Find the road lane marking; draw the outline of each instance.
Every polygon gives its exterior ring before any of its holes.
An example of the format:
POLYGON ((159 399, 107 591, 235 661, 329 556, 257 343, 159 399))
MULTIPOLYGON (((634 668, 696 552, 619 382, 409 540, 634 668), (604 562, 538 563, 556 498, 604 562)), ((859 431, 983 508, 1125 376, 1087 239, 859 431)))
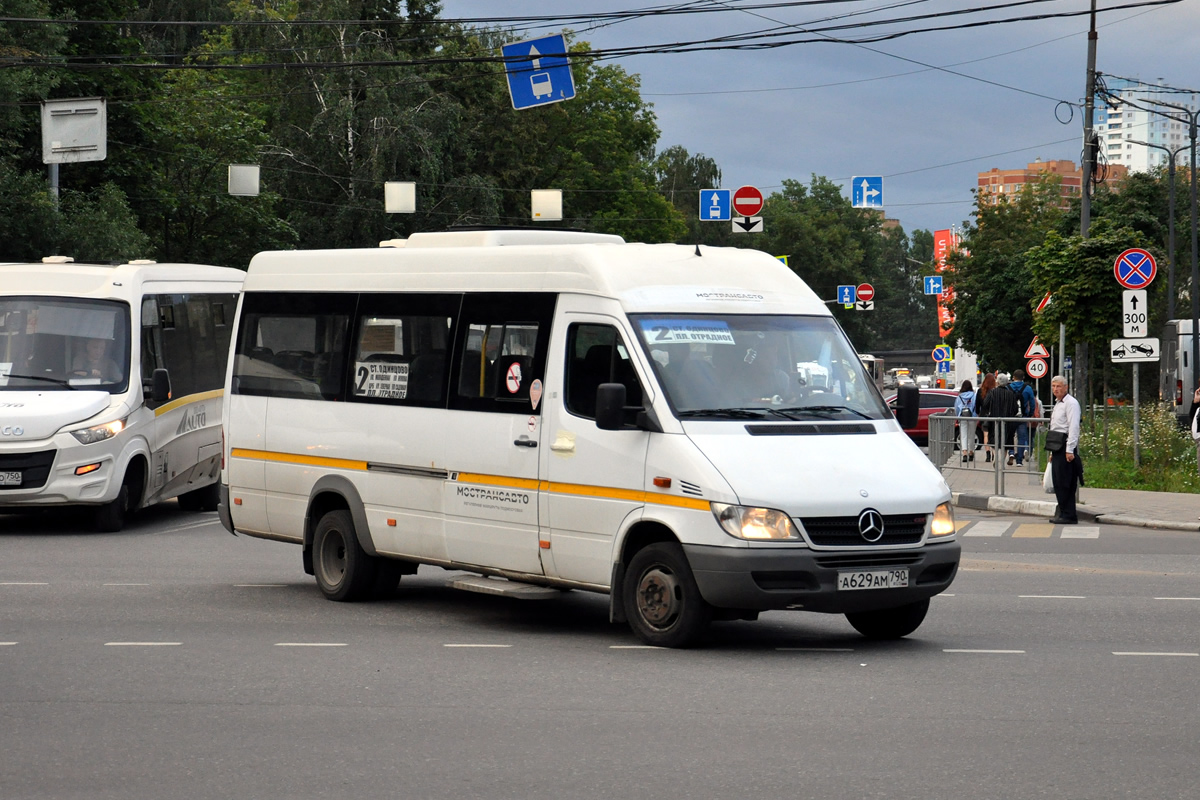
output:
POLYGON ((1026 654, 1025 650, 988 649, 943 649, 943 653, 976 654, 1026 654))
POLYGON ((444 647, 453 648, 510 648, 514 645, 506 644, 476 644, 454 643, 448 643, 443 645, 444 647))
POLYGON ((1196 601, 1200 600, 1200 597, 1155 597, 1154 600, 1175 601, 1196 601))
POLYGON ((106 642, 104 646, 125 647, 146 647, 169 646, 181 646, 182 642, 106 642))
POLYGON ((0 585, 7 586, 43 586, 50 584, 46 582, 0 582, 0 585))
POLYGON ((971 524, 971 520, 955 520, 955 528, 956 532, 961 530, 966 526, 971 524))
POLYGON ((609 649, 632 650, 664 650, 669 648, 647 645, 613 645, 608 647, 609 649))
POLYGON ((1113 656, 1155 656, 1184 657, 1200 657, 1200 653, 1194 652, 1140 652, 1128 651, 1126 652, 1113 652, 1113 656))
POLYGON ((1100 528, 1097 526, 1063 526, 1059 538, 1066 539, 1098 539, 1100 534, 1100 528))
POLYGON ((144 586, 148 586, 151 584, 145 583, 106 583, 102 586, 111 587, 123 587, 144 586))
POLYGON ((832 648, 810 647, 777 647, 776 651, 799 652, 831 653, 854 652, 853 648, 832 648))
POLYGON ((1054 526, 1050 524, 1025 523, 1018 525, 1013 534, 1013 538, 1050 538, 1052 534, 1054 526))
POLYGON ((0 646, 14 646, 18 644, 17 642, 0 642, 0 646))
POLYGON ((1020 595, 1017 597, 1024 599, 1086 599, 1086 596, 1064 595, 1020 595))
POLYGON ((1011 526, 1011 522, 1001 521, 978 521, 962 535, 966 537, 1002 537, 1011 526))
POLYGON ((281 642, 273 645, 279 647, 346 647, 347 643, 321 642, 281 642))
POLYGON ((286 586, 286 584, 234 584, 233 586, 237 588, 281 588, 286 586))

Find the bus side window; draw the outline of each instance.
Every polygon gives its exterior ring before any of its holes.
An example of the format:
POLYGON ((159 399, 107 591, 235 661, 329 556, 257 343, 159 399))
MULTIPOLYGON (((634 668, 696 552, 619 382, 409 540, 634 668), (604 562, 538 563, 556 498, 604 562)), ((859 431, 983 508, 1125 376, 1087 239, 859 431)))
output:
POLYGON ((590 419, 595 419, 596 390, 601 383, 616 382, 626 386, 626 406, 631 409, 640 408, 643 403, 643 391, 628 351, 618 331, 613 326, 590 324, 573 324, 568 331, 566 378, 566 406, 571 413, 590 419))
POLYGON ((541 406, 531 403, 530 388, 534 381, 543 379, 551 323, 557 296, 550 293, 481 293, 465 295, 456 340, 452 380, 455 391, 451 399, 452 408, 499 412, 540 414, 541 406))
POLYGON ((358 309, 353 356, 351 399, 356 401, 444 407, 446 400, 447 376, 449 365, 447 354, 455 320, 461 304, 461 295, 405 294, 372 294, 362 295, 358 309))

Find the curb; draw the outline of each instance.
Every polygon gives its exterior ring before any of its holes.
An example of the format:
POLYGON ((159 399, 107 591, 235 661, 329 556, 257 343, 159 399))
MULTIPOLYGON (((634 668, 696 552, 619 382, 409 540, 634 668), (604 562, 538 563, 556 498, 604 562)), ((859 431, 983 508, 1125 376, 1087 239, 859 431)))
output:
MULTIPOLYGON (((952 496, 952 503, 957 506, 974 509, 1043 517, 1047 519, 1054 517, 1057 506, 1055 501, 1032 500, 1002 496, 973 494, 954 492, 952 496)), ((1184 522, 1146 518, 1118 512, 1107 512, 1101 509, 1080 504, 1077 508, 1077 514, 1081 522, 1091 522, 1105 524, 1117 524, 1136 527, 1185 531, 1200 531, 1200 522, 1184 522)))

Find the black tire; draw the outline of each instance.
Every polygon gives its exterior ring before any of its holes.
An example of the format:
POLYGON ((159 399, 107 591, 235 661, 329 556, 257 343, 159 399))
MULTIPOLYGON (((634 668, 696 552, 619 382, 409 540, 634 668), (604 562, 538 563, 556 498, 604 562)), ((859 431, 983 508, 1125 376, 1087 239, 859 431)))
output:
POLYGON ((637 637, 647 644, 664 647, 680 648, 695 644, 706 630, 712 618, 712 609, 702 597, 682 548, 677 543, 654 543, 640 550, 632 557, 623 582, 623 605, 631 628, 637 637))
POLYGON ((94 519, 94 526, 98 532, 117 532, 121 531, 129 514, 130 490, 127 483, 123 483, 116 498, 112 501, 101 506, 96 509, 94 519))
POLYGON ((192 512, 208 512, 216 510, 219 502, 219 490, 217 482, 188 492, 178 496, 177 501, 181 510, 192 512))
POLYGON ((329 600, 353 602, 369 597, 376 578, 376 560, 367 555, 358 542, 352 516, 348 510, 337 510, 326 513, 318 523, 313 540, 313 566, 318 587, 329 600))
POLYGON ((376 558, 376 574, 371 593, 372 599, 384 600, 394 598, 399 583, 407 565, 398 561, 386 558, 376 558))
POLYGON ((895 608, 863 612, 847 613, 846 617, 850 624, 862 635, 872 640, 893 640, 905 637, 915 631, 922 623, 927 613, 930 603, 929 598, 920 601, 895 608))

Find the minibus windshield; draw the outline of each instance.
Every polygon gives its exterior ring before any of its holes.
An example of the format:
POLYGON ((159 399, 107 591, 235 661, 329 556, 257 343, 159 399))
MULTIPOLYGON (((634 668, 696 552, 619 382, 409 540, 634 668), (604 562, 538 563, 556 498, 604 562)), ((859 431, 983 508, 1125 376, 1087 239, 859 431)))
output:
POLYGON ((0 388, 7 390, 99 390, 114 393, 124 391, 128 385, 130 366, 130 310, 127 304, 117 301, 27 296, 0 297, 0 388))
POLYGON ((874 420, 892 416, 852 347, 833 319, 826 317, 762 315, 689 315, 643 314, 632 316, 635 327, 673 410, 679 418, 718 419, 874 420))

